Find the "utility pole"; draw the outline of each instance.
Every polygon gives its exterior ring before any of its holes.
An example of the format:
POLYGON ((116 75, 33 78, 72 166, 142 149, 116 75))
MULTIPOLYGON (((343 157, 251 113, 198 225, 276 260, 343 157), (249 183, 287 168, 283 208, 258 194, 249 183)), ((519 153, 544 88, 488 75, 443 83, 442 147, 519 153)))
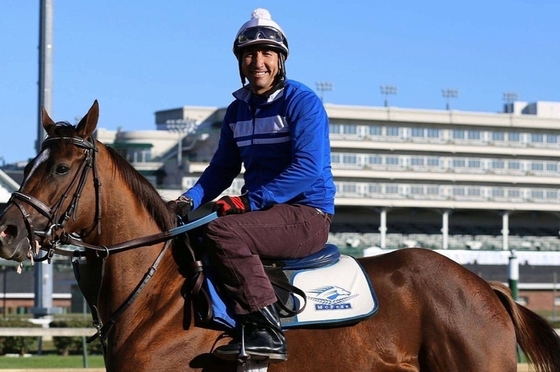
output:
MULTIPOLYGON (((50 113, 52 112, 52 71, 53 35, 53 0, 40 0, 39 54, 39 72, 38 113, 38 125, 36 145, 36 152, 39 153, 45 134, 42 124, 42 106, 50 113)), ((34 306, 31 310, 37 322, 45 327, 51 322, 52 307, 53 281, 53 270, 52 265, 46 260, 41 262, 37 262, 34 267, 34 306)), ((41 351, 42 345, 42 339, 39 340, 39 351, 41 351)))

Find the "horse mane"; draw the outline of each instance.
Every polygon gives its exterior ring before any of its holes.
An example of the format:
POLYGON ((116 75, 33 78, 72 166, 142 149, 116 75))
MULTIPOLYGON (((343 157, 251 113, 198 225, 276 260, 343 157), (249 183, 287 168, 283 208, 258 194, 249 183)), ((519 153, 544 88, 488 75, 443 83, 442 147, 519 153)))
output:
POLYGON ((153 217, 157 225, 164 231, 174 227, 172 216, 164 201, 157 191, 155 187, 142 175, 122 156, 115 150, 109 146, 105 146, 114 164, 114 170, 118 170, 122 178, 130 187, 137 198, 144 206, 153 217))
MULTIPOLYGON (((114 166, 113 171, 118 172, 123 179, 129 186, 133 192, 137 196, 137 200, 143 205, 154 219, 159 228, 165 231, 175 226, 173 216, 167 207, 164 201, 157 191, 155 187, 142 175, 122 156, 109 146, 105 146, 98 141, 96 141, 97 146, 103 146, 107 149, 114 166)), ((65 121, 55 123, 54 136, 69 137, 76 137, 76 127, 65 121)))

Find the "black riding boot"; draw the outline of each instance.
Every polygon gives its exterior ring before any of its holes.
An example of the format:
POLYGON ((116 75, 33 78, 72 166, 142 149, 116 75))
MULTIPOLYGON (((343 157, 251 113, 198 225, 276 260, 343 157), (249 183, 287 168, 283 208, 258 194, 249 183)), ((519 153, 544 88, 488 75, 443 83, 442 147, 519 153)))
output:
POLYGON ((241 316, 240 322, 244 328, 244 346, 241 338, 235 339, 227 345, 221 346, 214 350, 214 354, 218 357, 229 360, 235 360, 249 358, 256 360, 267 360, 270 364, 287 360, 287 350, 285 337, 281 329, 280 319, 277 311, 274 305, 269 305, 256 312, 241 316))

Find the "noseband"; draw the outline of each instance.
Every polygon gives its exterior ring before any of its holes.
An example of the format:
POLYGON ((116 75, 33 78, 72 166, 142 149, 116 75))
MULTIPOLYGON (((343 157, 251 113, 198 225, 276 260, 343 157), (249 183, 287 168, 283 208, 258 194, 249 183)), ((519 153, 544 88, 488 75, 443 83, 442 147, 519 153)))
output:
POLYGON ((42 144, 42 150, 59 141, 64 141, 83 149, 84 157, 81 164, 72 181, 60 198, 51 208, 35 197, 19 191, 14 192, 9 201, 18 207, 22 215, 26 225, 30 245, 29 250, 29 256, 32 261, 42 261, 46 259, 50 261, 60 243, 62 234, 56 234, 61 231, 63 235, 66 224, 71 217, 75 219, 79 200, 86 182, 90 169, 93 169, 93 174, 96 197, 96 207, 94 225, 80 236, 87 236, 97 227, 99 234, 101 227, 100 223, 101 213, 101 207, 99 194, 100 190, 100 183, 97 175, 96 162, 97 149, 95 140, 90 141, 76 136, 70 137, 60 136, 45 139, 42 144), (43 230, 35 230, 30 215, 25 209, 22 202, 29 205, 42 215, 48 219, 43 230), (41 247, 46 248, 48 253, 42 257, 38 257, 38 251, 35 241, 36 236, 42 238, 41 247), (72 199, 66 211, 62 212, 62 206, 73 188, 75 189, 72 199))

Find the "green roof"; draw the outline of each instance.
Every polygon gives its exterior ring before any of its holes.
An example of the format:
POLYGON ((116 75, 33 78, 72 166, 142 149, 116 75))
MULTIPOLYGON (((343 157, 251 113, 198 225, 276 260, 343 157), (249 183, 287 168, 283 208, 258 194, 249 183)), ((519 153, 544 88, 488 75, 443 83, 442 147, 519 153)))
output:
POLYGON ((150 143, 141 143, 121 142, 115 142, 115 143, 108 145, 111 147, 116 149, 129 148, 152 148, 154 144, 150 143))

